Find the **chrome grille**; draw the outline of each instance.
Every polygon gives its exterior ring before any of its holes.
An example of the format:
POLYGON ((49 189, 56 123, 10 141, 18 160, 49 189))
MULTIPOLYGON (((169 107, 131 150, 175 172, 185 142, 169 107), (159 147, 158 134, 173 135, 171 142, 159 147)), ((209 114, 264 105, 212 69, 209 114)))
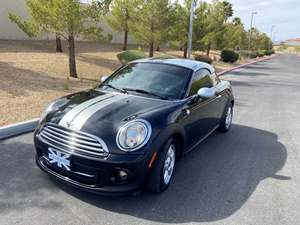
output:
POLYGON ((43 126, 38 135, 41 140, 52 147, 56 148, 59 150, 63 150, 72 154, 78 154, 83 156, 94 157, 103 157, 108 155, 108 150, 106 145, 103 140, 93 135, 82 132, 74 131, 68 129, 54 124, 48 123, 43 126))

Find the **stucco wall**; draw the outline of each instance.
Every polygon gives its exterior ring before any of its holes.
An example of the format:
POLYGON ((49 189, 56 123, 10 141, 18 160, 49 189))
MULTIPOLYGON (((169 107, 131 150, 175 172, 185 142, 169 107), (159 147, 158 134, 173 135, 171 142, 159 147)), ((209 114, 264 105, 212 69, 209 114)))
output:
POLYGON ((27 16, 26 8, 24 0, 0 0, 0 39, 13 39, 17 40, 28 39, 24 33, 14 24, 9 21, 8 17, 8 13, 11 12, 15 13, 21 16, 26 18, 27 16))
MULTIPOLYGON (((8 13, 11 12, 16 14, 19 15, 24 18, 28 18, 28 17, 25 0, 0 0, 0 39, 17 40, 28 40, 29 38, 13 23, 8 19, 8 13)), ((123 41, 123 34, 120 32, 116 32, 111 29, 106 22, 101 25, 105 33, 110 33, 114 36, 113 37, 112 43, 122 43, 123 41)), ((48 34, 44 34, 37 38, 39 40, 49 40, 54 39, 54 35, 48 34)), ((133 39, 129 37, 129 41, 130 45, 135 43, 133 39)))

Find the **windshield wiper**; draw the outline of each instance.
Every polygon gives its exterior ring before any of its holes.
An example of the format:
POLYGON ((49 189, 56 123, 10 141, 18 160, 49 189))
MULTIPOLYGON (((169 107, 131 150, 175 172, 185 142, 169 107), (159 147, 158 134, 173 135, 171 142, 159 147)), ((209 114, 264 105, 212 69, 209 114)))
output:
POLYGON ((123 90, 127 91, 131 91, 144 94, 149 95, 156 97, 157 97, 164 100, 168 100, 168 98, 155 93, 150 92, 145 90, 139 89, 131 89, 127 88, 123 90))
POLYGON ((102 84, 102 86, 107 86, 108 87, 116 90, 123 93, 128 94, 128 93, 125 89, 121 88, 118 88, 112 85, 108 84, 102 84))

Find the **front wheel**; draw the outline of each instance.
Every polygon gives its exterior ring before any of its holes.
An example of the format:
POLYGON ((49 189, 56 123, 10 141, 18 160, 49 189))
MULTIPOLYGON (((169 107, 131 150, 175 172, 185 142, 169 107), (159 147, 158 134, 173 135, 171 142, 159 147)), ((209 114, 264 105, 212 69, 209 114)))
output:
POLYGON ((153 170, 152 170, 148 180, 147 187, 148 190, 155 193, 159 193, 164 191, 168 188, 170 184, 172 179, 176 161, 176 145, 174 140, 173 139, 169 139, 163 149, 154 165, 153 170))
POLYGON ((219 131, 224 132, 228 132, 230 129, 232 124, 233 114, 233 106, 231 102, 225 109, 224 115, 220 123, 219 131))

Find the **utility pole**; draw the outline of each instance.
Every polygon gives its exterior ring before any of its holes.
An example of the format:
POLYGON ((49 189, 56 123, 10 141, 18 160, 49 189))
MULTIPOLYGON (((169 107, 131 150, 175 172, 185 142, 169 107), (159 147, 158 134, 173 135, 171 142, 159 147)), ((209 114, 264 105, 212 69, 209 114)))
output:
POLYGON ((275 44, 276 42, 276 34, 278 33, 274 32, 273 35, 273 40, 275 44))
POLYGON ((273 49, 272 48, 272 43, 273 37, 273 33, 275 26, 276 25, 272 25, 270 35, 270 37, 269 50, 273 49))
POLYGON ((188 44, 188 58, 191 58, 192 48, 192 43, 193 27, 194 11, 194 10, 196 6, 196 0, 192 0, 191 3, 190 16, 189 27, 188 44))
POLYGON ((251 19, 250 30, 249 39, 248 50, 251 50, 251 43, 252 33, 253 23, 254 15, 258 14, 256 13, 258 12, 252 12, 251 15, 251 19))

